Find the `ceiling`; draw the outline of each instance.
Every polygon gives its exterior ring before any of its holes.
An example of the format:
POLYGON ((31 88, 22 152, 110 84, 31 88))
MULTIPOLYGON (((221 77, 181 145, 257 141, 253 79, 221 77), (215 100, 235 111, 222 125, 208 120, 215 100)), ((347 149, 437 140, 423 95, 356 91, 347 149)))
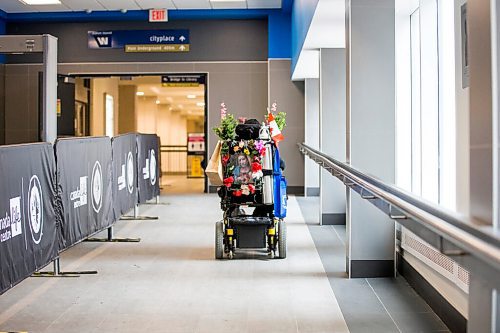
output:
POLYGON ((303 45, 292 76, 292 80, 302 80, 306 78, 319 78, 320 52, 320 48, 345 48, 345 0, 319 0, 303 45))
POLYGON ((91 10, 94 11, 119 10, 142 10, 154 8, 165 8, 174 10, 191 9, 268 9, 281 8, 282 4, 282 0, 184 0, 60 0, 61 5, 27 5, 18 0, 0 0, 0 9, 8 13, 47 12, 60 12, 83 11, 91 10))
POLYGON ((197 87, 161 87, 161 76, 144 76, 142 77, 135 77, 130 80, 120 80, 119 85, 133 85, 137 87, 137 92, 143 92, 144 96, 138 96, 139 99, 153 98, 157 100, 160 106, 165 106, 172 109, 170 111, 178 112, 186 116, 204 116, 204 105, 200 104, 204 102, 204 84, 197 87), (188 95, 194 95, 196 98, 188 98, 188 95))

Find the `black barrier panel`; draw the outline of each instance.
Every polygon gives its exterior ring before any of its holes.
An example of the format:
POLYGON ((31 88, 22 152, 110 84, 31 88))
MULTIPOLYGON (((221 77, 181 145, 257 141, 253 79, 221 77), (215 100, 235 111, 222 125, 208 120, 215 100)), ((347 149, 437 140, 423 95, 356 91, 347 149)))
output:
POLYGON ((57 256, 56 219, 55 164, 52 145, 45 143, 22 145, 0 147, 0 174, 2 178, 0 182, 0 294, 49 263, 57 256))
POLYGON ((159 157, 159 136, 152 134, 137 134, 138 160, 138 203, 144 203, 149 200, 160 194, 159 175, 160 170, 158 161, 159 157))
POLYGON ((55 147, 57 166, 57 185, 60 198, 61 222, 61 229, 59 241, 59 249, 63 250, 110 226, 114 223, 112 188, 111 138, 105 137, 88 137, 90 138, 62 139, 57 141, 55 147))
POLYGON ((137 202, 137 152, 136 133, 131 133, 112 138, 113 185, 114 216, 116 220, 131 210, 137 202))

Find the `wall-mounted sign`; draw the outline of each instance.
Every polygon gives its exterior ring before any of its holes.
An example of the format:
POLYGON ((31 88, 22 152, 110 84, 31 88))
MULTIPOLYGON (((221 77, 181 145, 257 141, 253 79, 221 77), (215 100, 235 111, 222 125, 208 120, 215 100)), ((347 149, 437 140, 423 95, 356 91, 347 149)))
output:
POLYGON ((161 80, 162 86, 167 87, 197 87, 201 84, 205 84, 205 75, 176 74, 174 75, 163 75, 161 80))
POLYGON ((88 31, 88 47, 91 49, 125 49, 125 52, 189 52, 190 48, 189 30, 184 29, 178 30, 130 30, 108 31, 88 31))
POLYGON ((168 22, 168 14, 167 9, 150 9, 149 12, 149 22, 168 22))

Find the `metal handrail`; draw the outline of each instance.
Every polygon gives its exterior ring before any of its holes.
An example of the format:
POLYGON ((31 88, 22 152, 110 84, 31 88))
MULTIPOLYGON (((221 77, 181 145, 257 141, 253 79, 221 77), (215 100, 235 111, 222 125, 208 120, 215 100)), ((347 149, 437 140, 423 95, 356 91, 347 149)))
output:
POLYGON ((299 149, 304 155, 308 156, 321 166, 329 171, 335 176, 342 179, 345 185, 351 187, 358 186, 370 194, 366 200, 380 199, 400 211, 405 215, 393 217, 394 220, 409 218, 419 223, 427 229, 450 241, 451 243, 499 271, 500 271, 500 234, 480 221, 469 220, 426 201, 392 185, 387 184, 372 176, 365 174, 354 168, 304 144, 298 143, 299 149))

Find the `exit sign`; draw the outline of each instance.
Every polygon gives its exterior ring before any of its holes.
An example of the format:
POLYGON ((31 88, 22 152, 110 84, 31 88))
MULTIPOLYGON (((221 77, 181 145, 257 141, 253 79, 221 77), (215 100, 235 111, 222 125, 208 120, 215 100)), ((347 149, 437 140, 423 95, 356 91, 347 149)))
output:
POLYGON ((168 20, 168 14, 167 9, 150 9, 149 12, 149 22, 167 22, 168 20))

